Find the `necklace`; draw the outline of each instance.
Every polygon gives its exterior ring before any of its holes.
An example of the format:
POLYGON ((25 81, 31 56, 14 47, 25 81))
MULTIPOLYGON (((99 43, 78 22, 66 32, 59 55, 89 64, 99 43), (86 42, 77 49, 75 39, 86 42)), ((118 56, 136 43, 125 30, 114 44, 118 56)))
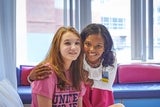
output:
POLYGON ((89 62, 88 58, 86 58, 86 62, 92 67, 95 68, 99 67, 101 63, 101 59, 99 58, 96 63, 92 64, 94 63, 89 62))

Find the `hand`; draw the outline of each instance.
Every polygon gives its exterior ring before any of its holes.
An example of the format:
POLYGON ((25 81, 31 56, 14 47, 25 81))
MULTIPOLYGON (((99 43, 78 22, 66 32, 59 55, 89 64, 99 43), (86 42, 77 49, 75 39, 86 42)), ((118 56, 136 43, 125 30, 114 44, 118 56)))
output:
POLYGON ((89 79, 88 76, 89 76, 89 72, 85 70, 83 70, 84 74, 85 84, 92 86, 94 82, 93 79, 89 79))
POLYGON ((90 86, 92 86, 94 83, 93 79, 89 79, 89 77, 85 83, 86 84, 90 86))
POLYGON ((52 72, 51 73, 51 68, 48 66, 43 65, 45 64, 41 64, 33 68, 29 75, 29 80, 31 81, 44 79, 49 77, 49 76, 52 72))
POLYGON ((121 103, 117 103, 109 106, 107 107, 126 107, 121 103))
POLYGON ((89 72, 83 69, 84 79, 85 82, 88 80, 89 72))

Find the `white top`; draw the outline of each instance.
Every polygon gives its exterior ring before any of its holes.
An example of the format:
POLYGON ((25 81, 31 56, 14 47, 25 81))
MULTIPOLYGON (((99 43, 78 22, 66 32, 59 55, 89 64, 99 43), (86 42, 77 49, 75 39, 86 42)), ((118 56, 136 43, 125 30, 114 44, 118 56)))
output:
POLYGON ((9 81, 10 80, 4 79, 2 80, 0 80, 0 107, 24 107, 20 97, 18 93, 17 94, 17 90, 13 88, 13 87, 9 81))
POLYGON ((101 64, 99 67, 95 68, 92 68, 86 61, 84 56, 83 65, 83 69, 89 72, 89 77, 87 77, 94 80, 94 83, 92 87, 94 88, 98 88, 99 89, 112 91, 113 90, 112 88, 115 78, 117 70, 117 60, 115 60, 114 65, 113 63, 114 67, 111 66, 105 67, 102 66, 102 61, 101 64), (102 74, 104 75, 106 76, 102 76, 102 74))

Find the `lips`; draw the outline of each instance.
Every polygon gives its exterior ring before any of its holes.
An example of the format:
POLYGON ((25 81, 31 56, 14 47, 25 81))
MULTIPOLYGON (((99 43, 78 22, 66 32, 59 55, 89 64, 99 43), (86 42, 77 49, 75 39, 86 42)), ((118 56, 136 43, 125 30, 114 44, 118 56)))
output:
POLYGON ((88 53, 88 56, 93 57, 97 56, 97 54, 95 53, 88 53))
POLYGON ((67 53, 70 54, 72 56, 77 56, 78 54, 78 52, 71 52, 67 53))
POLYGON ((74 55, 78 53, 76 52, 69 52, 69 54, 73 54, 74 55))

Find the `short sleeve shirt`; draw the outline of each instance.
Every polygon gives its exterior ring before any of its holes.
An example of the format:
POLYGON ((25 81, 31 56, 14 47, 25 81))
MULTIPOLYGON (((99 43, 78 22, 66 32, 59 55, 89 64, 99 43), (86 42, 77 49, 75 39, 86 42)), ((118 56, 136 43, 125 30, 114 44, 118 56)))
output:
MULTIPOLYGON (((74 89, 71 85, 67 85, 65 86, 65 90, 60 90, 57 86, 57 78, 55 73, 53 72, 50 76, 49 78, 42 80, 35 81, 31 84, 32 90, 32 102, 31 107, 38 107, 38 104, 36 95, 38 94, 46 97, 50 99, 52 99, 52 107, 77 107, 78 102, 78 98, 83 96, 85 94, 85 90, 86 90, 84 85, 82 82, 81 87, 81 91, 78 91, 74 89)), ((66 71, 66 76, 68 80, 70 78, 69 71, 66 71)))

